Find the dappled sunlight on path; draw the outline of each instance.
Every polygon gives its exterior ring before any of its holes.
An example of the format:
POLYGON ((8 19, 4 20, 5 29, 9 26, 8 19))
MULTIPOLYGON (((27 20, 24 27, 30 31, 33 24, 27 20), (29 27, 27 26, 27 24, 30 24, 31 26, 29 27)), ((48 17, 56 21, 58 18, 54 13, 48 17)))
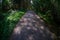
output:
POLYGON ((23 19, 20 19, 13 31, 12 35, 11 36, 10 40, 53 40, 53 35, 48 29, 43 20, 32 11, 27 11, 23 17, 21 18, 23 19))

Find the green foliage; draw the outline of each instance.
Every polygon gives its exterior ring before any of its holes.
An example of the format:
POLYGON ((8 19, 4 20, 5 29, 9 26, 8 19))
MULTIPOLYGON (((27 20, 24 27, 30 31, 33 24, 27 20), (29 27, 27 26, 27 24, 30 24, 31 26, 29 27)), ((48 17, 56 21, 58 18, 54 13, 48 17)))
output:
POLYGON ((38 12, 38 15, 42 17, 43 19, 49 23, 50 23, 52 19, 51 16, 51 4, 50 0, 40 0, 36 1, 38 0, 33 0, 33 6, 36 12, 38 12), (50 20, 50 18, 51 18, 51 19, 50 20))
POLYGON ((10 12, 4 13, 3 12, 4 16, 4 21, 3 19, 0 23, 1 24, 0 31, 1 36, 0 37, 1 40, 9 40, 9 38, 11 34, 11 33, 19 19, 24 15, 24 12, 22 11, 11 11, 13 12, 8 13, 10 12))
POLYGON ((54 24, 54 23, 53 19, 51 15, 51 11, 49 9, 45 14, 41 13, 38 13, 38 15, 42 18, 49 24, 54 24))
POLYGON ((9 11, 9 10, 12 6, 12 1, 10 0, 3 0, 2 3, 2 11, 5 12, 9 11))

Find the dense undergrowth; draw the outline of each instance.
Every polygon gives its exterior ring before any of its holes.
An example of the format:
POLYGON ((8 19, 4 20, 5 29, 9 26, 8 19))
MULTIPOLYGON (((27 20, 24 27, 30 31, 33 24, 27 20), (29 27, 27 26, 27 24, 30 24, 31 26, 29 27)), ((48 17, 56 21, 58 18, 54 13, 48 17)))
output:
POLYGON ((20 18, 24 15, 24 11, 12 11, 14 10, 7 12, 3 13, 2 18, 1 16, 0 25, 1 23, 0 28, 0 40, 8 40, 10 36, 13 29, 17 23, 20 18), (2 21, 2 19, 3 19, 3 20, 2 21))

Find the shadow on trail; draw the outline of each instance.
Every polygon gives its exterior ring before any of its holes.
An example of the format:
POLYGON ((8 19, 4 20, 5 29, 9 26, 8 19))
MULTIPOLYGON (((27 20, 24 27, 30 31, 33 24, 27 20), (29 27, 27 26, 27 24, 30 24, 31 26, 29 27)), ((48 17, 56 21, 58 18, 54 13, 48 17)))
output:
POLYGON ((40 17, 36 15, 33 11, 30 11, 26 12, 26 13, 18 23, 14 29, 12 34, 10 40, 53 40, 53 34, 50 32, 42 19, 40 19, 40 17))

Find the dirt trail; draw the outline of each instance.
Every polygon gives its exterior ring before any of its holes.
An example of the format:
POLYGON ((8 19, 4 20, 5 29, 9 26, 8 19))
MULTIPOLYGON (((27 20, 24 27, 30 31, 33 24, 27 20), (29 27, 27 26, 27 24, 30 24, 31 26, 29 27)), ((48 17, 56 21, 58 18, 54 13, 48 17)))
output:
POLYGON ((27 11, 25 14, 19 21, 14 29, 12 34, 10 40, 53 40, 53 38, 52 34, 48 29, 43 20, 38 16, 37 16, 35 12, 31 11, 27 11))

